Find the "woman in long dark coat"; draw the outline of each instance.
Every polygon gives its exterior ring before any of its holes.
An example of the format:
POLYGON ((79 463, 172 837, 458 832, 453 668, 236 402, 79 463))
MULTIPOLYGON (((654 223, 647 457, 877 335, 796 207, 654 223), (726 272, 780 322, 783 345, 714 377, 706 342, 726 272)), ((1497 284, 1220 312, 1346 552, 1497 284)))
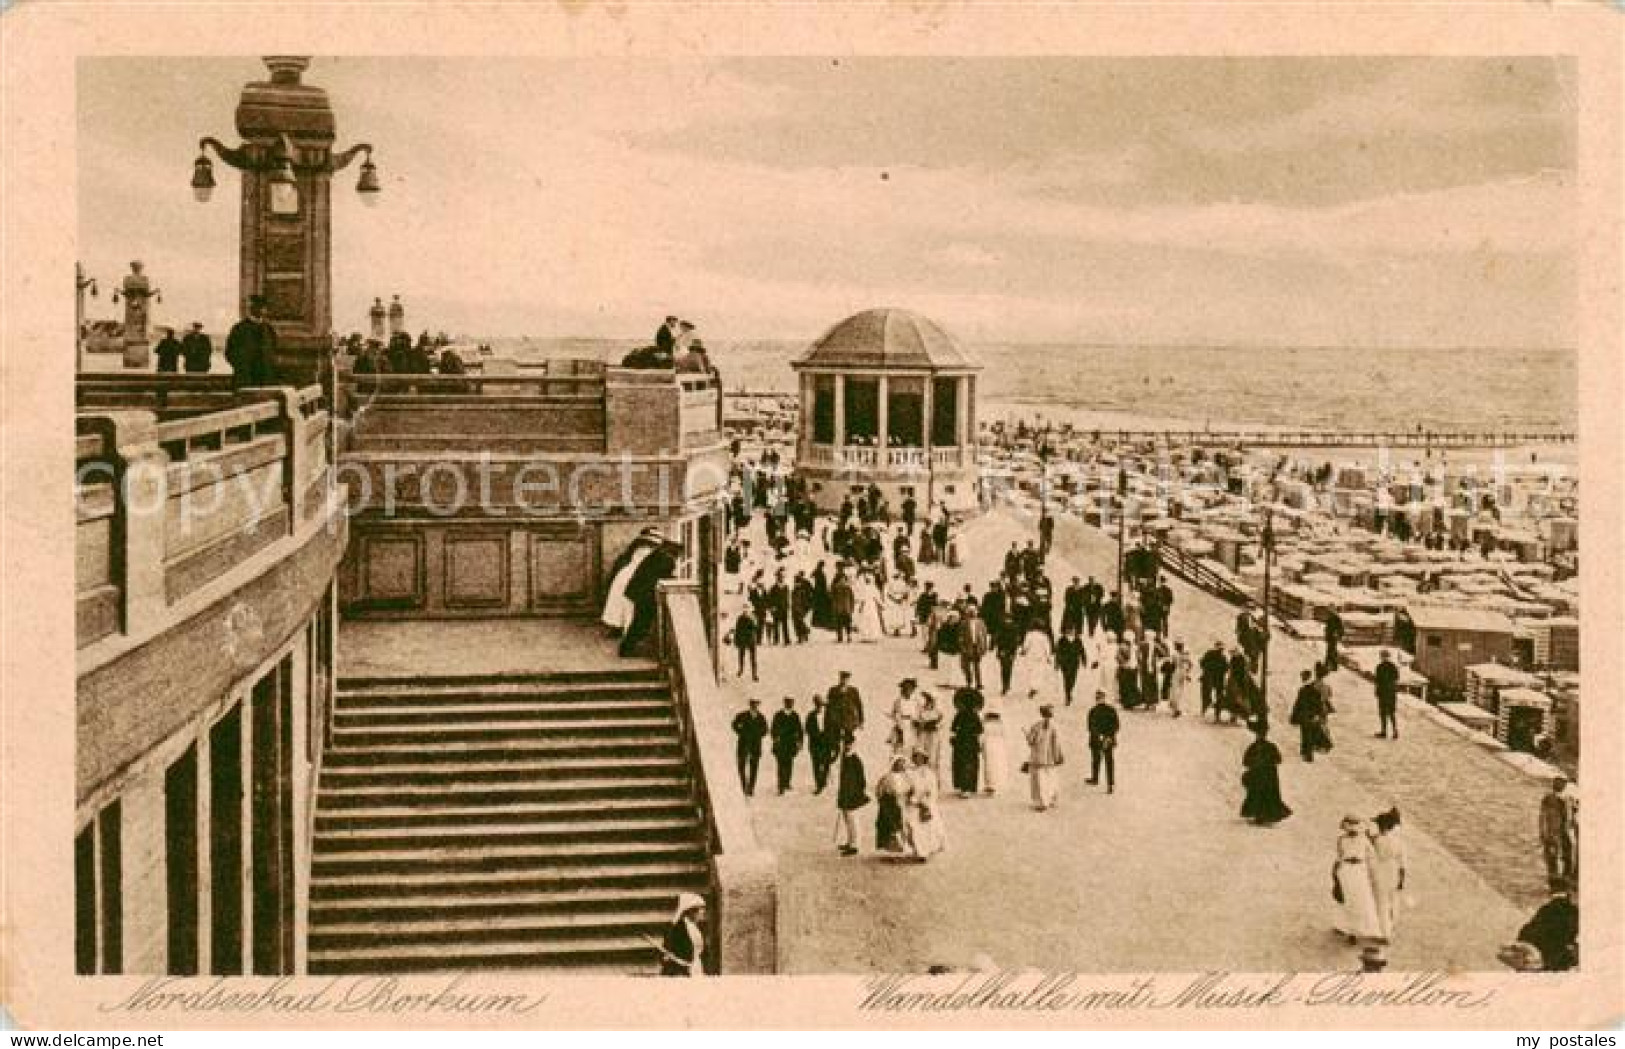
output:
POLYGON ((867 790, 866 774, 861 759, 844 743, 839 761, 837 784, 838 831, 844 831, 844 840, 838 840, 837 845, 841 856, 855 855, 858 851, 857 843, 858 837, 853 813, 868 804, 870 800, 867 790))
POLYGON ((950 726, 952 759, 952 785, 960 797, 966 797, 980 790, 980 761, 983 724, 975 703, 962 692, 955 699, 956 713, 950 726))
POLYGON ((1240 816, 1260 825, 1272 825, 1292 816, 1292 811, 1282 799, 1278 771, 1282 759, 1280 751, 1268 738, 1267 726, 1259 722, 1254 727, 1255 738, 1244 753, 1242 781, 1247 791, 1240 811, 1240 816))
POLYGON ((833 629, 834 620, 828 580, 823 563, 819 561, 812 573, 812 624, 821 629, 833 629))

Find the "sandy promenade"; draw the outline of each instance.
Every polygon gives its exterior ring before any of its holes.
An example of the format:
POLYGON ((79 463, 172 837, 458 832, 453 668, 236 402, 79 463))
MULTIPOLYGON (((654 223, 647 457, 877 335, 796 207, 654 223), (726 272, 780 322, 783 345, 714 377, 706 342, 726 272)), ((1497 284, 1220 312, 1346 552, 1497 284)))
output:
MULTIPOLYGON (((1494 950, 1515 931, 1528 910, 1506 894, 1526 879, 1502 877, 1500 890, 1481 873, 1501 865, 1540 871, 1538 846, 1531 853, 1535 788, 1509 768, 1470 768, 1510 793, 1507 812, 1476 832, 1500 833, 1499 819, 1528 828, 1498 856, 1457 856, 1435 828, 1459 820, 1450 804, 1441 820, 1424 818, 1427 796, 1383 771, 1390 765, 1434 770, 1442 747, 1477 749, 1405 711, 1406 741, 1377 753, 1363 701, 1345 684, 1334 731, 1349 759, 1301 765, 1291 738, 1282 738, 1284 794, 1297 815, 1279 827, 1261 830, 1238 819, 1243 730, 1160 714, 1125 714, 1116 795, 1083 784, 1088 762, 1081 705, 1059 711, 1068 754, 1060 809, 1041 815, 1029 806, 1025 778, 1016 774, 997 797, 944 801, 949 851, 923 866, 888 861, 872 853, 874 806, 859 813, 865 854, 841 859, 831 843, 835 814, 831 794, 813 797, 804 754, 790 795, 774 795, 771 756, 765 757, 753 811, 757 833, 781 862, 781 967, 790 973, 920 970, 934 964, 965 965, 980 953, 998 962, 1100 972, 1157 969, 1313 970, 1355 968, 1355 955, 1331 930, 1330 866, 1337 821, 1347 811, 1372 816, 1397 800, 1407 815, 1413 902, 1391 955, 1393 969, 1495 969, 1494 950)), ((958 679, 957 668, 930 672, 914 638, 841 645, 819 630, 807 646, 764 647, 760 685, 724 674, 724 694, 739 707, 756 695, 769 713, 789 694, 804 713, 811 693, 833 684, 836 669, 849 668, 863 693, 869 722, 859 747, 873 781, 885 756, 884 721, 900 677, 913 676, 945 703, 958 679)), ((963 570, 926 569, 940 589, 984 588, 1009 542, 1033 534, 1019 512, 1004 509, 968 524, 961 540, 970 560, 963 570)), ((1036 686, 1043 701, 1059 700, 1059 681, 1035 637, 1004 706, 1013 767, 1021 762, 1019 735, 1036 715, 1025 693, 1036 686)), ((1111 543, 1099 532, 1068 522, 1048 569, 1059 590, 1074 573, 1112 581, 1111 543)), ((1230 630, 1234 610, 1177 582, 1173 632, 1199 648, 1230 630)), ((1481 755, 1448 753, 1448 761, 1477 762, 1481 755)), ((1283 653, 1278 681, 1294 663, 1283 653)))

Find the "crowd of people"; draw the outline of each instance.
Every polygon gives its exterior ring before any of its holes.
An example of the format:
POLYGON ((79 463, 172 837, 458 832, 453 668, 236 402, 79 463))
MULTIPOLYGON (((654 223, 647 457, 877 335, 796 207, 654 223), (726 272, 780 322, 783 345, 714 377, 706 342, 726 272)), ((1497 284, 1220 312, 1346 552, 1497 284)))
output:
MULTIPOLYGON (((835 846, 843 857, 871 848, 878 855, 925 863, 949 851, 953 802, 1008 794, 1018 772, 1033 810, 1051 812, 1062 802, 1068 741, 1054 714, 1082 699, 1089 760, 1083 783, 1116 794, 1119 741, 1132 718, 1165 712, 1169 718, 1247 727, 1250 738, 1241 754, 1242 819, 1261 827, 1276 826, 1294 815, 1284 796, 1281 752, 1262 679, 1269 635, 1256 611, 1237 615, 1234 641, 1216 641, 1200 653, 1176 635, 1175 593, 1152 548, 1137 545, 1125 554, 1121 586, 1115 592, 1092 576, 1074 576, 1058 591, 1049 565, 1055 526, 1039 516, 1035 540, 1013 543, 984 590, 921 567, 961 565, 959 526, 943 510, 906 501, 895 509, 877 488, 856 489, 833 514, 821 515, 799 480, 773 455, 737 464, 723 584, 738 600, 723 637, 737 652, 730 669, 755 683, 775 647, 912 637, 930 670, 950 669, 954 682, 934 687, 904 675, 872 729, 866 729, 863 700, 849 670, 798 710, 799 697, 785 694, 770 717, 754 697, 734 720, 742 792, 755 797, 759 760, 770 751, 778 793, 794 792, 805 759, 812 793, 835 795, 835 846), (1020 681, 1032 685, 1019 708, 1008 697, 1020 681), (872 833, 862 833, 859 820, 872 804, 872 833), (879 763, 868 770, 860 753, 879 763)), ((1361 967, 1381 970, 1395 937, 1408 884, 1402 822, 1396 807, 1377 816, 1346 819, 1334 844, 1332 926, 1357 948, 1361 967)), ((1576 949, 1572 935, 1575 819, 1554 800, 1542 809, 1542 836, 1553 871, 1554 898, 1521 930, 1507 957, 1539 967, 1562 968, 1576 949)), ((1341 634, 1328 628, 1325 652, 1301 672, 1288 719, 1306 767, 1333 750, 1333 690, 1341 634)), ((1398 666, 1386 651, 1374 676, 1378 736, 1398 740, 1398 666)))

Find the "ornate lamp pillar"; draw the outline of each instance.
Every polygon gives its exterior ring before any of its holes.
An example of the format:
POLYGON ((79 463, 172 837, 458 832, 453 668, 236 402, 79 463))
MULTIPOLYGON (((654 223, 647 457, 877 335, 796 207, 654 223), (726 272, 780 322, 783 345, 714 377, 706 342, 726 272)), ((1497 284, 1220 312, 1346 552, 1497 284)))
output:
POLYGON ((367 154, 356 189, 365 203, 373 203, 380 188, 368 143, 334 154, 335 115, 324 90, 301 82, 310 56, 266 56, 270 81, 245 84, 236 112, 236 127, 244 143, 233 150, 212 138, 201 139, 192 184, 199 200, 207 200, 215 184, 207 148, 242 173, 239 309, 244 309, 251 294, 263 294, 267 300, 266 317, 278 333, 277 369, 284 382, 305 383, 316 381, 331 350, 331 179, 361 153, 367 154))
POLYGON ((114 302, 119 301, 121 295, 126 308, 123 335, 123 363, 126 368, 145 369, 150 363, 150 300, 161 301, 161 290, 151 287, 148 277, 143 273, 143 262, 131 261, 131 272, 124 277, 121 288, 114 291, 114 302))

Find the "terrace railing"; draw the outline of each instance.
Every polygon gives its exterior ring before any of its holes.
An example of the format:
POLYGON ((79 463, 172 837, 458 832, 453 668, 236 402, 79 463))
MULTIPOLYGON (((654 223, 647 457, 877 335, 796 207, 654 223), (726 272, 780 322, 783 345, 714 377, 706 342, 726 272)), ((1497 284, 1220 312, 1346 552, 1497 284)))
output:
POLYGON ((154 628, 177 601, 247 564, 273 544, 310 526, 324 508, 330 474, 329 419, 319 387, 246 389, 233 394, 233 407, 164 420, 153 410, 84 410, 76 418, 76 572, 78 643, 81 648, 114 634, 154 628))

